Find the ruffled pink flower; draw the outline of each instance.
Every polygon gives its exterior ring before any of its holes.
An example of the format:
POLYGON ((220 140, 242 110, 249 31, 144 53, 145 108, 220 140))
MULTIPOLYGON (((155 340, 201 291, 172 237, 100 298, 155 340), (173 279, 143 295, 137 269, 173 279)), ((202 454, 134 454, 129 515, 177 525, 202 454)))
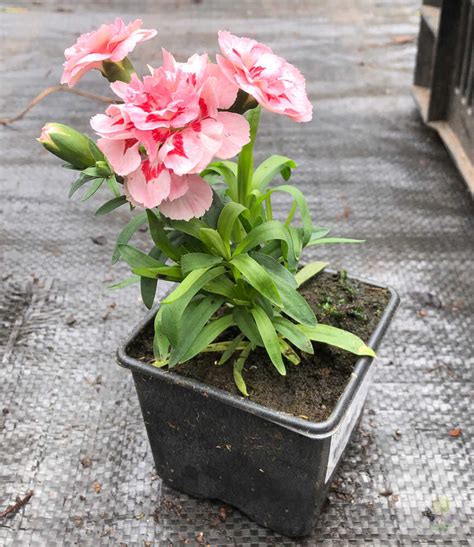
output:
POLYGON ((121 18, 116 18, 114 23, 100 26, 98 30, 81 35, 73 46, 65 50, 65 60, 63 74, 61 80, 62 84, 67 83, 69 87, 73 87, 87 72, 93 69, 101 69, 103 61, 109 60, 115 62, 122 61, 135 47, 140 42, 153 38, 158 32, 153 29, 141 29, 142 21, 138 19, 126 25, 121 18))
POLYGON ((218 36, 219 45, 223 55, 217 55, 217 62, 224 75, 233 83, 256 99, 263 107, 272 112, 285 115, 297 122, 305 122, 312 120, 312 106, 307 96, 305 85, 305 80, 299 70, 284 59, 275 55, 270 48, 249 38, 240 38, 226 31, 219 31, 218 36))
POLYGON ((200 217, 208 210, 212 203, 212 191, 209 185, 198 175, 187 175, 179 176, 164 168, 162 164, 152 164, 146 159, 139 168, 125 178, 125 193, 128 199, 133 205, 148 208, 157 208, 166 216, 175 220, 189 220, 195 217, 200 217))
POLYGON ((124 103, 110 105, 105 113, 94 116, 91 120, 91 126, 101 137, 97 143, 116 173, 126 178, 126 192, 130 202, 147 207, 161 206, 165 215, 175 218, 187 218, 191 211, 195 217, 207 210, 212 199, 212 192, 205 182, 195 175, 204 169, 214 158, 228 159, 236 155, 250 139, 248 122, 241 114, 220 111, 231 106, 236 99, 237 87, 226 78, 218 66, 209 63, 207 55, 194 55, 185 63, 177 63, 172 55, 163 50, 163 67, 151 70, 151 74, 140 80, 136 75, 132 76, 130 83, 114 82, 111 87, 124 103), (183 193, 179 196, 178 187, 183 193))

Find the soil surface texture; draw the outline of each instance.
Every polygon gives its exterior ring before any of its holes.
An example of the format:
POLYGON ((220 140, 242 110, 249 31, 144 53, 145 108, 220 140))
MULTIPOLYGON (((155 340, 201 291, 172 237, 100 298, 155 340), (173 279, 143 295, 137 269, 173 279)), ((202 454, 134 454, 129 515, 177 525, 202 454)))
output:
MULTIPOLYGON (((249 399, 265 406, 313 421, 319 422, 328 418, 348 382, 357 360, 357 356, 326 344, 314 343, 314 355, 302 354, 298 351, 303 360, 296 366, 286 361, 287 375, 281 377, 262 348, 258 348, 248 356, 243 373, 249 395, 249 399)), ((390 298, 389 291, 350 279, 342 270, 337 274, 322 273, 302 286, 301 292, 313 309, 319 322, 354 332, 367 343, 390 298)), ((235 394, 240 395, 233 379, 232 359, 222 366, 217 366, 219 353, 203 353, 189 361, 174 367, 173 372, 192 378, 235 394)), ((143 361, 153 362, 153 325, 151 324, 128 350, 131 356, 143 361)), ((225 332, 222 339, 232 339, 225 332)))

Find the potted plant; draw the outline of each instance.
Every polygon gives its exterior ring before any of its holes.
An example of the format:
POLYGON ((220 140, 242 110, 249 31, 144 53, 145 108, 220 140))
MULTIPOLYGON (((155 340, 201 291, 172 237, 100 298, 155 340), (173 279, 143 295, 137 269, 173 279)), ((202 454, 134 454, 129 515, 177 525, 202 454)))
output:
POLYGON ((163 49, 163 64, 140 79, 127 56, 138 42, 154 37, 156 31, 142 29, 139 20, 126 25, 119 19, 83 36, 67 51, 62 82, 72 86, 88 71, 96 68, 109 80, 118 100, 90 121, 99 138, 97 142, 67 126, 53 123, 44 126, 39 142, 81 174, 71 187, 70 197, 84 187, 83 200, 107 188, 113 196, 96 211, 101 216, 127 204, 133 215, 118 237, 112 261, 123 260, 129 264, 133 275, 115 287, 139 283, 144 304, 152 310, 118 351, 118 362, 132 371, 158 473, 167 483, 194 496, 220 499, 242 510, 256 521, 290 537, 308 534, 363 407, 373 369, 374 349, 378 346, 398 302, 394 290, 346 276, 324 271, 327 264, 318 260, 300 267, 301 255, 307 246, 360 242, 328 236, 329 229, 313 225, 305 195, 288 181, 296 164, 286 156, 272 155, 255 168, 253 155, 261 109, 304 123, 313 117, 302 74, 265 45, 221 31, 218 37, 221 53, 213 64, 206 55, 194 55, 186 62, 178 62, 163 49), (275 193, 285 193, 289 199, 288 215, 281 221, 273 217, 272 200, 275 193), (146 253, 129 243, 141 225, 148 224, 151 241, 146 253), (157 285, 162 280, 177 283, 157 308, 153 307, 157 285))

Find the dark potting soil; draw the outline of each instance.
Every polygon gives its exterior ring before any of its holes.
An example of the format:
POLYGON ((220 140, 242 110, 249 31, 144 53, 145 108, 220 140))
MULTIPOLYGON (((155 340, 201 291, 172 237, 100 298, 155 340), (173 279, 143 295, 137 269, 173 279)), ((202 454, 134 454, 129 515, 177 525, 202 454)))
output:
MULTIPOLYGON (((280 376, 262 348, 257 348, 247 359, 243 373, 250 399, 267 407, 317 422, 327 420, 348 382, 357 359, 353 354, 324 344, 314 343, 314 355, 301 354, 301 363, 296 365, 286 362, 287 376, 280 376)), ((323 272, 302 285, 301 292, 313 309, 319 322, 348 330, 367 342, 376 326, 390 298, 390 291, 346 278, 345 271, 334 274, 323 272)), ((212 353, 202 353, 190 361, 176 366, 171 371, 241 396, 233 381, 232 359, 222 366, 216 366, 220 354, 212 353)), ((153 323, 128 348, 129 356, 146 362, 153 362, 153 323)), ((232 339, 224 334, 221 339, 232 339)))

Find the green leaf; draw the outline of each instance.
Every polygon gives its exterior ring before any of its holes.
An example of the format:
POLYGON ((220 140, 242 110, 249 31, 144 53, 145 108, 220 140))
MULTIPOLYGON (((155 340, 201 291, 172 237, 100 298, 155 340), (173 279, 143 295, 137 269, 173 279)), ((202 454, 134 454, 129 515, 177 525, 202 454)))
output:
POLYGON ((173 349, 170 355, 169 366, 171 367, 181 361, 188 351, 193 352, 193 346, 198 337, 206 324, 221 306, 224 300, 224 297, 206 296, 195 303, 191 302, 181 320, 181 331, 178 343, 173 349))
POLYGON ((190 295, 189 301, 200 289, 204 284, 225 272, 225 267, 219 267, 211 270, 211 275, 209 275, 209 267, 205 268, 198 269, 189 273, 173 292, 172 292, 161 302, 164 304, 171 304, 182 297, 190 295), (206 279, 204 283, 201 280, 206 279), (200 284, 202 286, 197 288, 200 284))
POLYGON ((328 238, 312 239, 308 242, 307 246, 310 246, 322 244, 331 244, 356 243, 363 243, 366 241, 364 240, 353 239, 343 238, 339 238, 333 237, 335 238, 328 238))
POLYGON ((157 248, 159 248, 167 256, 176 262, 180 259, 180 255, 172 245, 163 227, 163 224, 152 209, 147 209, 146 212, 150 229, 151 236, 157 248))
POLYGON ((223 353, 218 363, 216 364, 221 365, 222 365, 226 363, 231 357, 232 356, 243 339, 244 334, 240 334, 234 338, 227 348, 223 353))
POLYGON ((106 181, 109 188, 113 194, 118 198, 121 194, 120 187, 114 175, 111 175, 107 177, 106 181))
POLYGON ((227 161, 221 161, 217 162, 214 162, 208 165, 206 169, 201 172, 199 175, 210 183, 208 175, 217 175, 223 178, 228 187, 229 195, 234 201, 238 199, 237 184, 237 165, 235 162, 227 161))
POLYGON ((330 230, 329 229, 318 226, 313 226, 312 231, 311 240, 314 240, 322 238, 329 234, 330 230))
POLYGON ((218 256, 221 256, 227 259, 230 258, 230 251, 226 247, 218 231, 211 228, 201 228, 199 232, 199 237, 201 240, 212 253, 218 256))
POLYGON ((242 373, 245 363, 251 349, 250 343, 247 348, 242 351, 238 359, 236 359, 233 365, 233 373, 234 381, 236 385, 239 390, 245 397, 249 396, 245 382, 242 373))
POLYGON ((183 275, 187 275, 191 271, 204 268, 208 268, 218 264, 222 262, 222 257, 220 257, 203 253, 188 253, 182 255, 181 260, 181 270, 183 275))
MULTIPOLYGON (((158 278, 150 278, 143 276, 140 281, 140 286, 142 299, 145 305, 149 309, 151 309, 153 305, 156 293, 158 278)), ((158 260, 162 260, 165 258, 161 250, 155 247, 150 251, 149 256, 158 260)))
POLYGON ((140 226, 146 222, 147 218, 146 212, 144 211, 139 214, 131 219, 125 226, 120 233, 117 239, 116 245, 112 257, 112 264, 116 263, 120 257, 119 245, 123 244, 127 244, 135 232, 138 230, 140 226))
POLYGON ((271 320, 261 308, 257 307, 251 309, 251 313, 254 319, 268 355, 274 366, 281 375, 286 375, 286 370, 282 358, 278 336, 271 320))
POLYGON ((191 347, 182 358, 182 363, 192 358, 199 353, 226 330, 235 324, 231 313, 212 321, 204 327, 194 341, 191 347))
POLYGON ((297 353, 296 353, 286 341, 281 338, 279 338, 280 350, 283 356, 293 364, 296 365, 300 364, 301 360, 297 353))
POLYGON ((171 226, 176 230, 182 232, 195 238, 200 240, 200 230, 203 228, 207 228, 206 224, 200 220, 195 218, 188 221, 176 220, 171 222, 171 226))
POLYGON ((297 282, 298 288, 305 282, 309 279, 313 277, 324 269, 329 263, 324 262, 316 261, 306 265, 302 268, 295 274, 295 278, 297 282))
POLYGON ((81 201, 85 201, 94 195, 99 189, 102 185, 104 183, 105 179, 101 178, 98 178, 91 181, 91 185, 87 191, 85 192, 81 198, 81 201))
POLYGON ((254 252, 249 253, 260 265, 264 267, 267 272, 275 278, 277 278, 288 285, 294 288, 298 286, 294 275, 286 268, 275 259, 270 256, 257 251, 252 251, 254 252))
POLYGON ((238 161, 237 185, 238 189, 238 201, 245 204, 248 196, 250 193, 252 184, 253 168, 253 149, 259 122, 261 107, 257 106, 256 108, 247 111, 245 115, 250 125, 250 142, 244 146, 239 154, 238 161))
POLYGON ((83 170, 82 173, 87 176, 94 178, 98 177, 99 175, 95 166, 91 167, 89 167, 83 170))
POLYGON ((140 277, 135 275, 132 276, 127 278, 117 283, 107 286, 108 289, 113 290, 124 288, 132 284, 137 283, 140 281, 140 277))
POLYGON ((224 296, 232 301, 236 297, 235 290, 235 286, 227 276, 222 275, 217 278, 211 281, 204 286, 202 290, 224 296))
POLYGON ((260 224, 256 227, 239 243, 234 252, 234 256, 248 251, 265 242, 275 240, 282 240, 289 244, 290 244, 288 231, 281 222, 274 220, 260 224))
POLYGON ((122 243, 119 247, 120 256, 133 268, 136 269, 160 268, 165 266, 164 263, 133 247, 122 243))
POLYGON ((154 357, 158 360, 162 359, 166 359, 169 353, 170 344, 168 339, 163 332, 162 321, 162 317, 163 309, 164 308, 160 307, 155 317, 154 324, 154 339, 153 343, 154 357))
POLYGON ((225 272, 225 267, 218 266, 213 268, 196 270, 190 273, 166 299, 162 302, 163 312, 163 319, 162 321, 164 332, 174 347, 178 343, 179 337, 179 325, 187 306, 194 296, 208 283, 225 272))
POLYGON ((222 210, 217 223, 217 229, 230 254, 231 233, 235 223, 242 212, 248 209, 241 204, 234 202, 228 202, 222 210))
POLYGON ((300 323, 310 326, 316 325, 317 321, 313 311, 303 296, 295 289, 278 279, 275 279, 282 303, 282 312, 300 323))
POLYGON ((329 325, 319 324, 313 327, 308 327, 304 325, 299 326, 299 327, 305 335, 313 341, 325 343, 342 349, 350 352, 356 355, 363 356, 368 356, 375 357, 375 352, 369 347, 357 336, 347 331, 329 325))
POLYGON ((281 305, 282 301, 277 288, 271 277, 262 266, 247 254, 241 254, 234 257, 230 262, 246 279, 249 284, 253 287, 261 294, 272 302, 277 305, 281 305))
POLYGON ((253 177, 253 188, 255 189, 262 190, 273 180, 276 175, 281 174, 284 179, 287 180, 291 177, 291 170, 297 167, 296 163, 292 160, 284 156, 277 155, 273 155, 264 161, 263 161, 255 171, 253 177))
POLYGON ((277 331, 296 347, 302 351, 309 354, 314 354, 314 350, 311 341, 302 331, 297 325, 285 318, 281 317, 274 317, 273 323, 277 331))
POLYGON ((303 193, 297 188, 293 186, 289 185, 282 185, 271 189, 271 192, 284 192, 290 194, 294 199, 300 211, 301 220, 303 225, 303 246, 311 239, 313 228, 311 218, 307 201, 303 193))
POLYGON ((96 211, 95 216, 101 216, 107 214, 112 211, 128 202, 126 196, 120 196, 112 199, 108 201, 104 204, 96 211))
POLYGON ((164 265, 160 267, 148 268, 140 267, 132 268, 132 272, 137 275, 148 278, 152 279, 156 279, 160 277, 165 278, 171 281, 181 281, 182 277, 181 267, 177 265, 171 266, 164 265))
POLYGON ((237 326, 240 330, 246 337, 254 346, 264 346, 263 341, 258 330, 254 319, 252 315, 244 308, 240 306, 236 306, 233 310, 233 314, 234 320, 237 326))
POLYGON ((78 189, 79 189, 85 184, 90 181, 95 179, 97 177, 93 176, 88 176, 83 174, 85 173, 81 173, 81 174, 78 178, 71 186, 68 196, 68 198, 71 198, 78 189))

